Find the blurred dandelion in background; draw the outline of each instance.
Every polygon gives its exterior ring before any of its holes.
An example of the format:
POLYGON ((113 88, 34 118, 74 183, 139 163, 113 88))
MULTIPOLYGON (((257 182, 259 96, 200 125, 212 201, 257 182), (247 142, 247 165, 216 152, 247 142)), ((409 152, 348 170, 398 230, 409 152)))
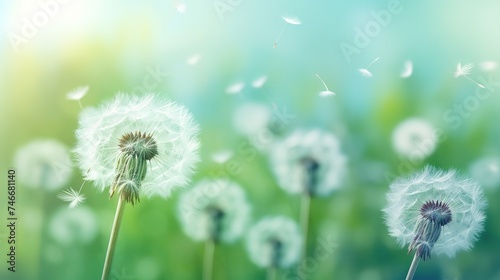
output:
POLYGON ((400 177, 393 182, 387 195, 387 205, 383 210, 390 235, 394 237, 400 245, 404 246, 408 245, 408 252, 416 252, 406 279, 412 279, 418 264, 419 259, 427 260, 434 254, 444 254, 452 258, 459 250, 470 250, 483 229, 485 217, 486 200, 479 184, 466 177, 462 177, 455 170, 443 171, 428 166, 409 177, 400 177))
POLYGON ((257 266, 268 269, 268 279, 276 279, 277 269, 290 267, 299 261, 301 256, 301 249, 303 240, 296 222, 288 217, 280 216, 268 217, 262 219, 253 226, 251 228, 248 233, 246 247, 250 258, 257 266))
POLYGON ((423 160, 432 154, 436 149, 438 141, 438 137, 435 128, 428 122, 420 118, 410 118, 403 121, 397 125, 392 134, 392 145, 397 154, 415 160, 423 160))
POLYGON ((497 188, 500 184, 500 158, 496 156, 486 156, 481 158, 480 158, 470 164, 469 168, 469 172, 473 179, 480 183, 482 187, 493 188, 497 188))
POLYGON ((68 150, 65 145, 56 140, 48 139, 39 139, 33 141, 18 149, 15 155, 14 162, 18 172, 18 179, 20 183, 32 188, 41 189, 48 191, 54 191, 65 185, 69 180, 72 174, 73 165, 68 150))
POLYGON ((480 63, 480 69, 486 72, 490 72, 496 70, 498 63, 494 61, 484 61, 480 63))
POLYGON ((242 236, 250 220, 250 207, 243 189, 237 184, 228 180, 218 180, 206 180, 198 182, 194 187, 182 194, 178 206, 179 218, 183 229, 186 234, 193 239, 199 241, 205 241, 204 275, 203 279, 212 279, 213 260, 215 245, 221 242, 228 243, 232 243, 242 236))
POLYGON ((49 231, 50 235, 57 243, 65 245, 72 245, 76 243, 83 244, 87 244, 93 241, 97 236, 97 219, 95 214, 90 208, 82 206, 78 208, 73 209, 61 208, 51 219, 49 226, 49 231))
POLYGON ((340 142, 334 135, 329 132, 318 129, 310 130, 297 130, 283 140, 276 143, 272 150, 271 161, 271 166, 281 188, 291 194, 301 194, 301 199, 300 221, 302 232, 304 239, 303 258, 307 258, 307 248, 309 216, 311 197, 328 195, 333 191, 342 187, 347 168, 346 164, 347 160, 340 148, 340 142))
POLYGON ((194 166, 199 160, 198 152, 199 144, 197 137, 198 133, 198 128, 189 112, 183 107, 152 94, 141 96, 128 96, 124 94, 118 94, 112 101, 104 104, 98 109, 86 110, 82 112, 79 121, 79 127, 76 132, 77 142, 75 150, 79 161, 79 165, 86 180, 92 181, 101 191, 110 186, 109 192, 111 198, 117 191, 118 195, 118 202, 101 279, 108 279, 110 271, 116 241, 123 213, 124 207, 127 202, 133 205, 139 201, 141 194, 148 197, 156 195, 166 198, 170 196, 173 190, 187 185, 194 170, 194 166))

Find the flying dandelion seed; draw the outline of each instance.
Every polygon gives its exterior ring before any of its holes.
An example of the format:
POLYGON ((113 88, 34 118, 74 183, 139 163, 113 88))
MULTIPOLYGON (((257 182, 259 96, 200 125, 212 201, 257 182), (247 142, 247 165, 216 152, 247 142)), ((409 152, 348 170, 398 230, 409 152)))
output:
POLYGON ((252 82, 252 86, 255 88, 260 88, 264 85, 267 80, 267 76, 262 76, 258 78, 252 82))
POLYGON ((66 202, 69 202, 69 208, 74 208, 79 205, 83 203, 86 198, 84 198, 86 197, 79 192, 81 191, 77 191, 71 188, 70 188, 66 190, 65 190, 58 195, 59 196, 57 197, 66 202))
POLYGON ((329 97, 335 95, 335 93, 329 90, 326 84, 321 77, 317 74, 316 75, 322 83, 324 86, 326 90, 325 91, 321 91, 319 94, 320 97, 329 97))
POLYGON ((390 185, 390 189, 387 195, 387 205, 383 210, 390 235, 394 237, 401 246, 408 246, 409 253, 415 251, 415 255, 406 279, 412 279, 420 259, 427 260, 434 254, 438 255, 442 254, 452 257, 460 250, 470 250, 484 228, 486 201, 483 195, 480 185, 469 178, 463 177, 453 170, 443 171, 427 166, 422 170, 409 177, 402 177, 397 179, 390 185))
POLYGON ((485 71, 487 72, 492 71, 496 69, 498 65, 498 63, 494 61, 483 61, 485 62, 481 62, 480 65, 481 70, 485 71))
POLYGON ((285 22, 285 24, 281 31, 280 32, 273 46, 275 48, 276 48, 280 38, 282 34, 286 28, 288 24, 293 25, 299 25, 303 23, 297 18, 295 17, 286 16, 282 16, 282 18, 285 22))
POLYGON ((369 70, 369 69, 373 64, 379 60, 379 57, 378 57, 370 63, 366 68, 361 68, 357 70, 362 74, 363 78, 364 77, 370 78, 374 76, 373 75, 369 70))
POLYGON ((458 63, 454 75, 455 78, 462 76, 466 78, 477 85, 478 86, 482 88, 486 88, 483 85, 475 81, 468 76, 471 72, 474 66, 472 63, 468 63, 463 65, 460 63, 458 63))
POLYGON ((407 78, 411 76, 413 72, 413 65, 412 61, 409 60, 405 62, 403 71, 402 72, 400 76, 402 78, 407 78))
POLYGON ((222 150, 217 152, 212 155, 212 160, 217 163, 220 164, 222 164, 228 161, 233 156, 233 152, 230 150, 222 150))
POLYGON ((233 84, 232 84, 226 88, 226 93, 229 94, 237 94, 241 92, 244 89, 245 85, 243 82, 237 82, 233 84))
POLYGON ((180 13, 185 13, 187 10, 187 5, 183 2, 185 1, 183 1, 179 2, 175 7, 175 10, 180 13))
POLYGON ((201 55, 199 54, 193 54, 193 55, 189 57, 186 59, 186 63, 189 65, 195 65, 200 61, 201 57, 201 55))
POLYGON ((66 94, 67 99, 72 100, 76 100, 78 103, 81 109, 83 109, 83 107, 81 103, 81 99, 86 95, 89 89, 89 86, 81 86, 83 87, 79 87, 71 91, 66 94))

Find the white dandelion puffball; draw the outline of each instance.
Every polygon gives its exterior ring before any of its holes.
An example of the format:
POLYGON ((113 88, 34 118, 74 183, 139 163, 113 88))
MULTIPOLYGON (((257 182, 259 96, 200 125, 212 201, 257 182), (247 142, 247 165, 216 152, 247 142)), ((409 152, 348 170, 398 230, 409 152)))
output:
POLYGON ((41 139, 33 141, 22 147, 16 152, 14 160, 14 165, 17 170, 19 182, 31 188, 40 188, 52 191, 56 190, 60 188, 69 181, 72 173, 72 164, 69 152, 65 145, 56 140, 46 139, 41 139))
POLYGON ((415 249, 424 260, 430 257, 431 249, 433 254, 444 254, 452 258, 458 251, 471 249, 475 240, 482 231, 485 218, 486 201, 483 195, 480 185, 468 178, 460 176, 455 170, 443 171, 428 166, 410 177, 404 177, 397 179, 390 185, 390 189, 387 195, 387 205, 383 210, 390 235, 394 237, 401 246, 409 245, 409 250, 415 249), (426 240, 423 236, 431 238, 433 235, 434 241, 426 240), (436 231, 431 231, 435 225, 436 231))
POLYGON ((276 143, 272 149, 271 160, 272 167, 275 175, 281 188, 292 194, 308 192, 312 195, 324 196, 341 187, 347 170, 346 165, 347 160, 340 148, 340 142, 334 135, 329 132, 318 129, 304 131, 298 130, 293 133, 283 140, 276 143))
POLYGON ((301 248, 303 240, 296 222, 289 218, 280 216, 264 218, 252 227, 249 232, 247 238, 247 248, 251 260, 260 267, 289 267, 299 261, 301 253, 301 248))
POLYGON ((473 178, 475 180, 485 187, 492 188, 498 187, 500 184, 500 158, 493 156, 487 156, 489 157, 484 157, 477 160, 472 163, 469 168, 469 172, 473 178))
POLYGON ((239 185, 231 181, 219 179, 220 180, 206 180, 198 182, 195 186, 182 195, 179 202, 179 216, 184 232, 190 237, 198 241, 205 241, 211 239, 228 243, 235 241, 243 234, 250 219, 250 208, 243 190, 239 185))
POLYGON ((97 235, 97 218, 93 211, 86 207, 82 206, 82 207, 70 209, 64 208, 58 211, 52 218, 49 225, 49 233, 52 238, 59 243, 67 245, 75 243, 81 243, 86 244, 92 242, 97 235))
POLYGON ((394 150, 400 155, 409 158, 417 160, 423 160, 432 154, 436 149, 438 138, 435 128, 428 122, 419 118, 410 118, 397 125, 392 134, 392 142, 394 150))
POLYGON ((174 189, 185 186, 190 180, 195 165, 199 160, 198 152, 199 144, 197 137, 199 129, 188 110, 181 106, 152 94, 141 96, 118 94, 113 100, 104 104, 96 109, 85 109, 81 114, 79 120, 79 127, 76 132, 77 144, 75 150, 81 170, 87 180, 94 181, 94 185, 102 191, 109 185, 111 196, 116 189, 125 190, 132 192, 131 197, 125 197, 125 200, 133 203, 138 199, 139 193, 148 197, 155 195, 165 198, 169 196, 174 189))
POLYGON ((259 133, 266 129, 270 122, 272 118, 272 113, 270 109, 266 106, 262 104, 258 103, 245 103, 237 108, 234 114, 233 121, 233 125, 236 130, 240 133, 247 136, 254 136, 259 133))

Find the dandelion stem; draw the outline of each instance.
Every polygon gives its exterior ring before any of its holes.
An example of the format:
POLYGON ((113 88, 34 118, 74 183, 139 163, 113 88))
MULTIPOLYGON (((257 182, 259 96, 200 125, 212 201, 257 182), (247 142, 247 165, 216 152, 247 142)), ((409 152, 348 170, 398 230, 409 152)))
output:
POLYGON ((301 228, 303 236, 303 238, 302 259, 305 260, 307 256, 307 244, 308 230, 309 216, 311 197, 310 193, 306 192, 302 195, 301 204, 301 209, 300 218, 301 228))
POLYGON ((267 272, 267 280, 275 280, 275 278, 276 280, 277 270, 276 266, 272 265, 268 267, 267 272))
POLYGON ((466 75, 463 76, 477 85, 482 88, 485 88, 485 86, 484 86, 481 84, 480 84, 472 79, 466 75))
POLYGON ((125 202, 121 194, 119 197, 113 224, 109 241, 105 260, 101 280, 107 280, 109 277, 115 247, 121 222, 123 215, 124 210, 125 202))
POLYGON ((204 260, 204 264, 203 279, 206 280, 211 280, 213 276, 213 266, 214 258, 215 246, 215 242, 211 237, 210 239, 206 241, 205 245, 204 260))
POLYGON ((378 57, 370 63, 366 68, 367 69, 372 65, 379 60, 379 57, 378 57))
POLYGON ((412 262, 407 275, 406 278, 406 280, 412 280, 418 265, 420 258, 417 252, 415 254, 412 262))
POLYGON ((323 84, 327 91, 329 91, 329 90, 326 84, 321 77, 317 74, 316 75, 320 80, 323 84))

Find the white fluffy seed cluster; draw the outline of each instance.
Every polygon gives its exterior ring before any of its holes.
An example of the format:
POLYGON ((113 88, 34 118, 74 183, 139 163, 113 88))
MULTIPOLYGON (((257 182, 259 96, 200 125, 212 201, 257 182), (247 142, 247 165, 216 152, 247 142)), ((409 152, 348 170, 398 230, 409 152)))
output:
POLYGON ((438 136, 434 127, 428 122, 419 118, 410 118, 397 125, 392 134, 392 142, 394 150, 401 156, 414 160, 421 160, 426 158, 432 154, 435 150, 438 142, 438 136))
POLYGON ((250 207, 242 187, 235 183, 228 180, 209 180, 208 179, 199 182, 192 188, 181 195, 178 207, 179 218, 183 229, 186 234, 193 239, 199 241, 205 241, 213 237, 213 231, 214 227, 219 227, 217 235, 215 238, 219 241, 228 243, 233 242, 242 236, 250 221, 250 207), (214 211, 220 212, 219 221, 214 221, 214 211))
POLYGON ((297 223, 288 217, 279 216, 264 218, 254 225, 250 230, 247 237, 247 248, 251 260, 257 265, 261 267, 269 267, 273 265, 284 268, 289 267, 299 261, 301 252, 301 245, 303 241, 297 223), (279 252, 275 252, 276 248, 274 244, 279 241, 279 252), (278 259, 274 260, 276 254, 278 259), (272 263, 277 261, 277 263, 272 263))
POLYGON ((17 150, 14 160, 14 166, 16 166, 19 180, 20 183, 32 188, 39 188, 51 191, 59 189, 67 183, 71 176, 73 167, 68 150, 65 145, 56 140, 48 139, 40 139, 31 142, 17 150))
POLYGON ((395 237, 398 243, 403 246, 410 244, 415 238, 417 222, 421 216, 420 209, 426 202, 437 201, 447 204, 451 211, 452 221, 444 226, 439 238, 432 249, 433 254, 443 254, 453 257, 458 251, 471 249, 474 242, 482 231, 485 218, 486 201, 479 184, 472 180, 461 176, 454 170, 442 171, 429 166, 409 177, 401 177, 393 182, 387 195, 387 205, 383 210, 388 228, 391 236, 395 237))
POLYGON ((271 161, 272 167, 275 175, 281 188, 290 193, 295 194, 304 192, 304 181, 306 176, 302 160, 306 158, 312 159, 318 164, 318 168, 316 172, 316 183, 313 190, 313 195, 324 196, 341 187, 347 170, 346 164, 347 160, 341 150, 339 141, 334 135, 329 132, 317 129, 311 130, 300 130, 296 131, 278 143, 272 148, 271 161))
POLYGON ((118 94, 113 100, 97 108, 86 109, 81 114, 79 120, 79 127, 76 132, 77 144, 75 150, 80 168, 85 176, 85 180, 91 180, 101 191, 110 186, 115 178, 116 161, 120 152, 119 141, 122 136, 128 133, 140 133, 152 136, 157 145, 158 155, 149 161, 147 167, 147 173, 141 184, 140 193, 148 197, 158 195, 165 198, 169 196, 174 189, 187 185, 194 170, 194 166, 199 160, 198 152, 199 148, 199 143, 197 138, 199 129, 188 110, 181 106, 152 94, 140 97, 118 94))

